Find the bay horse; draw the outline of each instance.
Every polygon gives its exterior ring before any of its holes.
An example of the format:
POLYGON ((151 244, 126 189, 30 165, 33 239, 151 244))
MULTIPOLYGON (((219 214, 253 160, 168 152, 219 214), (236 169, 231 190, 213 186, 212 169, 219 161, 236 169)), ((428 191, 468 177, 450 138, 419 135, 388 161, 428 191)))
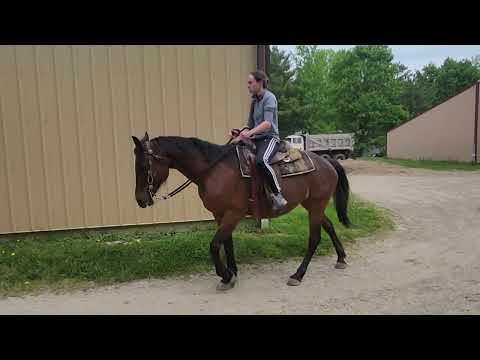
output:
MULTIPOLYGON (((134 136, 135 172, 136 179, 135 196, 139 207, 143 208, 153 205, 156 192, 169 176, 169 169, 175 169, 198 186, 198 193, 204 205, 213 215, 218 226, 210 245, 210 252, 217 275, 222 278, 216 289, 221 291, 231 289, 234 285, 238 275, 238 270, 235 260, 232 233, 239 222, 247 216, 249 211, 248 201, 250 179, 242 178, 234 144, 218 145, 194 137, 160 136, 150 140, 147 132, 141 140, 134 136), (226 257, 226 265, 221 261, 220 253, 223 244, 226 257)), ((270 210, 267 214, 263 214, 262 218, 273 218, 286 214, 301 204, 308 211, 309 221, 309 238, 307 252, 302 262, 294 274, 290 276, 287 284, 293 286, 300 285, 320 240, 322 226, 331 239, 337 254, 336 268, 346 268, 346 254, 331 222, 325 214, 326 207, 333 195, 338 218, 347 228, 350 224, 347 213, 349 194, 349 183, 343 167, 338 161, 324 158, 312 152, 307 152, 315 166, 315 170, 305 174, 282 178, 282 192, 289 204, 277 214, 270 210)))

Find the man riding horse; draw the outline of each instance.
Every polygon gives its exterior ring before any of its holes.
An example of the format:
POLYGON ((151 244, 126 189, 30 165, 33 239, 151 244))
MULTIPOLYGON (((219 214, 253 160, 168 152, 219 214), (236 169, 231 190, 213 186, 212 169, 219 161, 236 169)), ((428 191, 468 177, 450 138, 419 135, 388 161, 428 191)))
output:
POLYGON ((282 195, 280 186, 275 172, 269 163, 278 150, 280 141, 278 125, 278 111, 277 100, 275 96, 271 91, 267 90, 268 80, 266 74, 262 71, 256 71, 249 74, 248 79, 248 89, 252 97, 252 101, 247 126, 240 134, 240 138, 248 138, 254 142, 256 146, 256 165, 264 176, 272 192, 273 208, 276 211, 281 209, 287 205, 287 201, 282 195))
MULTIPOLYGON (((144 208, 153 205, 156 194, 160 187, 168 178, 170 169, 175 169, 190 180, 162 198, 167 199, 183 190, 189 183, 197 184, 198 194, 205 208, 210 211, 219 226, 210 244, 210 252, 216 273, 222 279, 216 289, 223 291, 233 288, 238 274, 234 253, 233 232, 240 221, 251 213, 249 198, 251 191, 251 182, 247 181, 242 175, 238 146, 234 144, 218 145, 196 138, 164 135, 150 139, 147 132, 142 139, 132 136, 135 146, 135 197, 139 207, 144 208), (226 262, 221 259, 220 251, 223 246, 226 262)), ((240 138, 254 140, 258 151, 256 155, 257 162, 274 194, 274 205, 276 209, 282 208, 281 212, 267 210, 265 217, 274 218, 287 213, 300 205, 307 210, 309 222, 308 248, 303 260, 295 273, 290 276, 287 284, 293 286, 300 285, 320 241, 322 228, 329 235, 337 253, 337 261, 335 268, 346 269, 346 254, 331 221, 324 212, 333 196, 338 219, 344 226, 350 226, 350 221, 347 214, 349 197, 349 183, 344 168, 337 160, 324 158, 312 152, 305 152, 313 164, 311 171, 282 178, 282 193, 275 173, 269 163, 279 146, 277 103, 275 96, 266 89, 267 78, 263 72, 252 72, 248 78, 248 88, 253 97, 248 123, 248 128, 240 132, 240 138)))

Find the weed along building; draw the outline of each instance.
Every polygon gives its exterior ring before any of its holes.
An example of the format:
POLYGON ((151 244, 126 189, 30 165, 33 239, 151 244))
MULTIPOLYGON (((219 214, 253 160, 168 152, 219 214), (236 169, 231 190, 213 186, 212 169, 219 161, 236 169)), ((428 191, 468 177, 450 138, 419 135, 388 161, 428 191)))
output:
MULTIPOLYGON (((151 137, 166 135, 196 137, 219 144, 227 142, 230 129, 246 124, 250 100, 246 85, 246 77, 251 70, 268 67, 268 47, 261 45, 222 46, 0 46, 0 204, 0 234, 57 230, 114 227, 130 225, 183 223, 213 219, 203 207, 194 184, 169 201, 159 201, 152 207, 143 210, 137 206, 134 195, 135 179, 132 135, 142 137, 147 130, 151 137)), ((167 184, 158 191, 162 196, 185 181, 184 176, 172 169, 167 184)))
POLYGON ((455 96, 405 123, 387 132, 387 156, 391 158, 408 159, 444 160, 480 163, 480 148, 478 143, 480 138, 479 117, 479 93, 480 81, 455 96))

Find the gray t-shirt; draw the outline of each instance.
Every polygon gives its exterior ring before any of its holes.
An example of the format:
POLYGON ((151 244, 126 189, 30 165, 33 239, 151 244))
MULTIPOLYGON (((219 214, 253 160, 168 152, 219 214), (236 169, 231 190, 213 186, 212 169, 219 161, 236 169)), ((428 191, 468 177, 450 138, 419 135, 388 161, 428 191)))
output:
POLYGON ((277 100, 274 94, 268 90, 266 90, 260 100, 254 95, 252 97, 253 109, 253 113, 251 110, 250 112, 247 126, 250 128, 254 128, 260 124, 264 121, 270 122, 272 126, 268 131, 258 134, 253 137, 256 139, 263 138, 267 136, 273 137, 279 139, 278 120, 278 109, 277 100))

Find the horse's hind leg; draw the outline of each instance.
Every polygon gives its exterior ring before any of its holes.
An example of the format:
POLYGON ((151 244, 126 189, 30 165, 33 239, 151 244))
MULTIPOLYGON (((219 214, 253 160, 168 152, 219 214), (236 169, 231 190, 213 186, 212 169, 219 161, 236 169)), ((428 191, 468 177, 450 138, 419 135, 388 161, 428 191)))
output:
POLYGON ((347 265, 345 260, 346 254, 342 245, 336 234, 335 230, 332 223, 328 218, 325 215, 322 222, 322 226, 327 233, 331 239, 336 251, 337 255, 337 263, 334 268, 341 269, 345 269, 347 265))
POLYGON ((323 212, 327 203, 321 203, 306 209, 309 211, 309 221, 310 233, 309 238, 308 249, 306 254, 302 262, 296 272, 288 280, 287 284, 291 286, 295 286, 300 284, 307 270, 309 264, 316 250, 321 238, 321 228, 323 217, 323 212))

